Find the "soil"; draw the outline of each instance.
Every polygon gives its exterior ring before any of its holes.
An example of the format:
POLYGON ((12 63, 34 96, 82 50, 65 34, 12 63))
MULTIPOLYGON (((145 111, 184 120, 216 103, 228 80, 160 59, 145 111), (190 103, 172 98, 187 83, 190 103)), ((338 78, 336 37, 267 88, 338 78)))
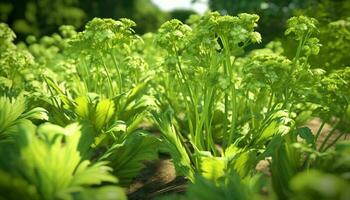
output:
POLYGON ((176 177, 175 168, 169 156, 161 154, 159 160, 154 161, 145 163, 147 167, 143 169, 139 175, 129 187, 127 190, 128 199, 133 200, 145 200, 152 199, 166 194, 173 193, 171 194, 178 193, 182 194, 186 191, 187 181, 184 177, 176 177))
MULTIPOLYGON (((326 137, 331 130, 332 128, 329 124, 325 124, 321 132, 318 140, 317 141, 317 147, 319 148, 326 137)), ((313 133, 316 134, 321 124, 322 123, 320 119, 316 118, 308 122, 306 126, 310 128, 313 133)), ((330 138, 327 143, 328 144, 329 144, 333 141, 338 137, 340 133, 339 131, 335 131, 335 132, 330 138)), ((339 141, 344 140, 344 137, 341 137, 339 140, 339 141)), ((349 135, 350 134, 345 134, 345 136, 349 135)))

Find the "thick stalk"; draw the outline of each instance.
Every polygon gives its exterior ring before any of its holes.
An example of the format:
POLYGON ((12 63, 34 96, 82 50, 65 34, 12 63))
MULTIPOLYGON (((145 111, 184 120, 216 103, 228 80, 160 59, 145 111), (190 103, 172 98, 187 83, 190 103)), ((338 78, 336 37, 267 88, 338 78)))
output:
MULTIPOLYGON (((203 138, 202 140, 203 136, 200 126, 199 121, 199 114, 198 109, 197 102, 194 97, 192 89, 190 88, 190 84, 188 81, 188 80, 183 71, 179 55, 178 56, 178 52, 175 47, 174 47, 176 55, 177 65, 179 76, 183 81, 184 86, 185 84, 185 88, 186 88, 190 98, 190 100, 192 104, 192 108, 194 109, 195 117, 195 123, 192 122, 192 126, 195 125, 195 133, 193 134, 194 136, 195 145, 201 150, 203 150, 203 142, 202 144, 203 138)), ((185 101, 187 104, 186 98, 185 101)), ((187 106, 190 108, 191 106, 187 106)))
POLYGON ((187 79, 187 78, 184 73, 182 67, 179 56, 176 50, 176 56, 178 69, 180 73, 181 77, 181 78, 184 82, 186 88, 189 94, 190 99, 192 104, 193 104, 194 108, 197 108, 197 106, 196 106, 193 93, 190 87, 190 85, 187 79))
MULTIPOLYGON (((237 112, 237 105, 236 101, 237 101, 235 84, 233 84, 232 88, 230 93, 225 92, 225 120, 227 124, 228 108, 228 97, 230 94, 231 98, 231 107, 232 111, 231 122, 231 126, 229 130, 229 134, 227 140, 224 144, 224 147, 226 147, 232 142, 233 136, 234 133, 236 128, 237 112)), ((230 57, 230 50, 227 38, 225 37, 221 37, 224 46, 225 56, 225 66, 224 71, 225 69, 225 74, 229 76, 230 81, 234 80, 233 79, 233 75, 230 57)), ((226 124, 224 128, 225 132, 228 129, 226 124)))

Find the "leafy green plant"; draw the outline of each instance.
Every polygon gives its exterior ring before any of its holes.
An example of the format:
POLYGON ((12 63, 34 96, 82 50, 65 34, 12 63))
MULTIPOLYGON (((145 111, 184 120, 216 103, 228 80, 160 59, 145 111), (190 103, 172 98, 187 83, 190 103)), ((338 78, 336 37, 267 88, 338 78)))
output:
POLYGON ((40 70, 34 67, 35 63, 32 55, 25 49, 23 49, 15 45, 13 42, 16 36, 12 30, 5 23, 0 23, 0 52, 1 50, 0 59, 0 63, 1 67, 0 72, 0 90, 1 94, 7 94, 7 96, 16 97, 23 90, 33 89, 34 87, 33 81, 35 80, 31 73, 36 73, 40 70))
MULTIPOLYGON (((241 75, 241 68, 236 61, 244 53, 243 48, 251 43, 260 41, 260 35, 254 31, 258 17, 254 15, 242 14, 237 17, 221 16, 217 13, 208 13, 200 18, 192 19, 192 27, 187 26, 176 20, 169 21, 161 27, 155 41, 158 45, 166 50, 168 54, 164 61, 166 76, 175 76, 175 83, 163 82, 164 92, 159 100, 162 114, 154 113, 154 117, 163 135, 165 141, 164 150, 171 154, 178 173, 194 181, 194 174, 198 173, 215 182, 225 175, 229 171, 235 171, 243 178, 250 175, 258 161, 265 158, 257 155, 265 151, 265 144, 276 135, 283 135, 289 132, 292 121, 284 109, 283 102, 261 99, 259 95, 255 96, 243 90, 253 86, 254 82, 247 86, 241 83, 243 78, 245 82, 253 82, 241 75), (168 102, 169 107, 165 112, 164 100, 168 102), (174 93, 178 93, 177 97, 172 99, 174 93), (181 117, 182 112, 186 115, 181 117), (231 31, 230 27, 234 27, 231 31)), ((285 77, 289 76, 291 61, 279 56, 287 61, 280 63, 276 57, 268 58, 262 67, 258 57, 251 58, 260 69, 266 67, 285 67, 285 77)), ((256 92, 271 92, 271 96, 275 95, 272 90, 278 95, 285 92, 285 88, 277 89, 279 83, 274 83, 268 90, 261 90, 256 92)), ((275 79, 282 73, 276 69, 275 79)), ((266 76, 270 76, 271 70, 266 69, 266 76)), ((267 80, 266 85, 271 84, 271 80, 267 80)), ((251 71, 247 76, 254 77, 251 71)))
MULTIPOLYGON (((83 193, 85 188, 94 185, 99 185, 103 182, 117 183, 117 179, 109 173, 113 170, 106 166, 106 162, 99 162, 91 164, 89 160, 82 160, 78 148, 79 140, 81 136, 80 128, 78 124, 72 124, 64 128, 51 124, 46 124, 36 127, 28 121, 23 121, 18 127, 18 132, 14 144, 9 143, 1 145, 1 153, 8 156, 1 158, 1 169, 6 171, 6 174, 2 174, 1 179, 2 185, 6 185, 5 181, 11 176, 16 180, 9 183, 21 188, 20 189, 27 192, 29 196, 35 197, 41 199, 73 199, 75 193, 83 193), (16 146, 13 148, 8 148, 10 144, 16 146)), ((3 198, 10 198, 13 191, 17 187, 5 187, 1 194, 3 198)), ((120 190, 116 188, 112 193, 119 199, 125 199, 124 194, 120 193, 120 190)), ((101 195, 109 195, 111 194, 105 193, 101 195)))
POLYGON ((109 161, 113 169, 113 173, 121 180, 119 184, 126 185, 130 184, 132 180, 139 172, 139 171, 145 167, 143 161, 147 160, 148 161, 156 160, 158 157, 158 151, 159 140, 155 137, 145 133, 137 132, 129 135, 124 139, 122 143, 116 143, 111 146, 108 150, 100 159, 109 161))
POLYGON ((247 199, 263 199, 256 193, 259 193, 260 186, 264 185, 264 181, 260 176, 256 176, 252 178, 248 179, 242 180, 240 178, 237 174, 231 173, 233 174, 228 174, 226 178, 221 179, 217 184, 207 179, 197 175, 195 182, 190 185, 185 195, 178 195, 161 197, 156 199, 168 200, 175 199, 201 199, 205 200, 216 199, 238 199, 242 200, 247 199))
POLYGON ((123 99, 118 97, 114 99, 99 99, 98 95, 82 96, 73 100, 66 96, 52 80, 48 79, 46 80, 59 94, 58 98, 53 98, 53 103, 58 106, 52 108, 64 111, 60 114, 55 113, 54 117, 60 115, 66 122, 79 122, 82 126, 83 135, 79 144, 79 149, 84 158, 92 158, 97 156, 97 160, 106 160, 110 161, 108 165, 114 169, 113 173, 117 175, 120 179, 120 184, 127 186, 144 166, 142 161, 149 160, 155 160, 158 156, 158 146, 159 140, 149 134, 141 133, 137 131, 138 125, 147 112, 142 105, 143 99, 135 104, 132 100, 136 98, 137 93, 140 88, 136 88, 132 90, 127 94, 127 98, 123 99), (96 155, 94 152, 102 149, 102 153, 96 155), (116 105, 121 109, 123 114, 119 114, 116 105), (139 110, 140 114, 137 113, 139 110))
POLYGON ((347 31, 346 20, 331 23, 328 29, 337 29, 335 34, 328 39, 324 38, 325 28, 318 29, 318 20, 301 15, 288 19, 285 33, 292 45, 287 48, 279 41, 273 41, 261 49, 252 49, 251 44, 260 43, 262 39, 259 33, 255 31, 259 17, 253 14, 240 14, 236 16, 221 15, 216 12, 208 12, 202 16, 192 15, 186 24, 174 19, 163 24, 156 33, 149 33, 141 37, 134 33, 135 23, 128 19, 113 20, 96 18, 90 21, 81 32, 70 26, 62 26, 59 32, 42 38, 28 37, 26 42, 14 43, 15 35, 7 25, 0 23, 0 199, 126 199, 122 187, 129 187, 134 179, 145 166, 145 162, 158 159, 158 151, 170 155, 178 176, 183 176, 190 181, 186 195, 176 195, 172 198, 195 199, 336 199, 348 198, 349 144, 340 140, 347 140, 350 120, 350 72, 342 55, 327 59, 324 53, 333 50, 346 51, 347 31), (308 126, 308 121, 315 118, 321 121, 317 131, 308 126), (331 184, 335 187, 322 190, 323 184, 331 184), (316 65, 315 58, 324 63, 316 65), (326 48, 323 53, 321 44, 326 48))
POLYGON ((350 18, 345 18, 347 19, 343 19, 330 22, 322 27, 320 30, 320 42, 322 43, 322 47, 320 51, 320 55, 318 59, 315 58, 311 60, 316 65, 320 65, 326 70, 330 72, 335 69, 339 69, 350 66, 349 60, 347 56, 346 52, 348 52, 350 47, 349 45, 350 33, 350 18))
POLYGON ((23 97, 19 97, 16 99, 11 99, 3 95, 0 99, 0 141, 7 140, 13 140, 13 136, 18 130, 17 125, 28 119, 40 119, 44 120, 47 119, 47 112, 45 109, 38 107, 31 110, 27 109, 26 103, 23 97))

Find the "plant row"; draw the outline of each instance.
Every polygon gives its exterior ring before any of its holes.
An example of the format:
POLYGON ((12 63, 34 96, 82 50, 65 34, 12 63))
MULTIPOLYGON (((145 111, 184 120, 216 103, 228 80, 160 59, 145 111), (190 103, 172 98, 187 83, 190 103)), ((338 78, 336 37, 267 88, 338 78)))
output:
POLYGON ((86 25, 84 31, 78 32, 71 26, 62 26, 57 34, 40 38, 29 36, 25 42, 14 43, 15 35, 5 23, 0 25, 0 199, 127 199, 125 190, 145 166, 145 161, 157 160, 159 153, 170 155, 178 176, 184 177, 190 183, 185 195, 160 197, 165 199, 350 199, 350 144, 346 139, 350 129, 350 66, 343 66, 350 38, 350 20, 338 20, 319 31, 316 19, 303 16, 292 17, 287 22, 284 40, 271 41, 265 48, 255 48, 262 39, 260 34, 255 31, 259 17, 253 14, 240 14, 236 16, 223 16, 215 12, 209 12, 202 16, 192 15, 186 24, 174 19, 163 24, 156 33, 148 33, 140 37, 133 30, 135 23, 128 19, 113 20, 95 18, 86 25), (309 129, 308 122, 315 119, 320 122, 315 130, 309 129), (259 168, 262 163, 266 165, 263 169, 259 168))

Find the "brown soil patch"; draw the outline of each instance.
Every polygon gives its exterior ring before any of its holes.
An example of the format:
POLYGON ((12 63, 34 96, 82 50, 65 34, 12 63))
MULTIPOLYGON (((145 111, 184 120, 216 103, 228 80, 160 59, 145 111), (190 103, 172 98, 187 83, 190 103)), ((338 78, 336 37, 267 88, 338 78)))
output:
MULTIPOLYGON (((331 130, 332 128, 329 124, 325 124, 323 128, 317 141, 317 147, 319 148, 331 130)), ((321 125, 322 121, 320 119, 317 118, 313 119, 306 124, 306 126, 310 128, 313 134, 317 135, 316 134, 318 130, 321 125)), ((328 141, 327 144, 331 144, 341 133, 339 131, 335 131, 328 141)), ((345 139, 344 136, 348 136, 350 134, 344 134, 338 141, 344 140, 345 139)))
POLYGON ((176 177, 175 168, 169 156, 161 155, 159 160, 151 162, 146 163, 146 168, 142 170, 138 177, 134 181, 127 190, 128 199, 133 200, 137 200, 144 199, 142 200, 152 199, 158 196, 169 193, 184 193, 186 189, 186 185, 187 181, 182 177, 176 177))

